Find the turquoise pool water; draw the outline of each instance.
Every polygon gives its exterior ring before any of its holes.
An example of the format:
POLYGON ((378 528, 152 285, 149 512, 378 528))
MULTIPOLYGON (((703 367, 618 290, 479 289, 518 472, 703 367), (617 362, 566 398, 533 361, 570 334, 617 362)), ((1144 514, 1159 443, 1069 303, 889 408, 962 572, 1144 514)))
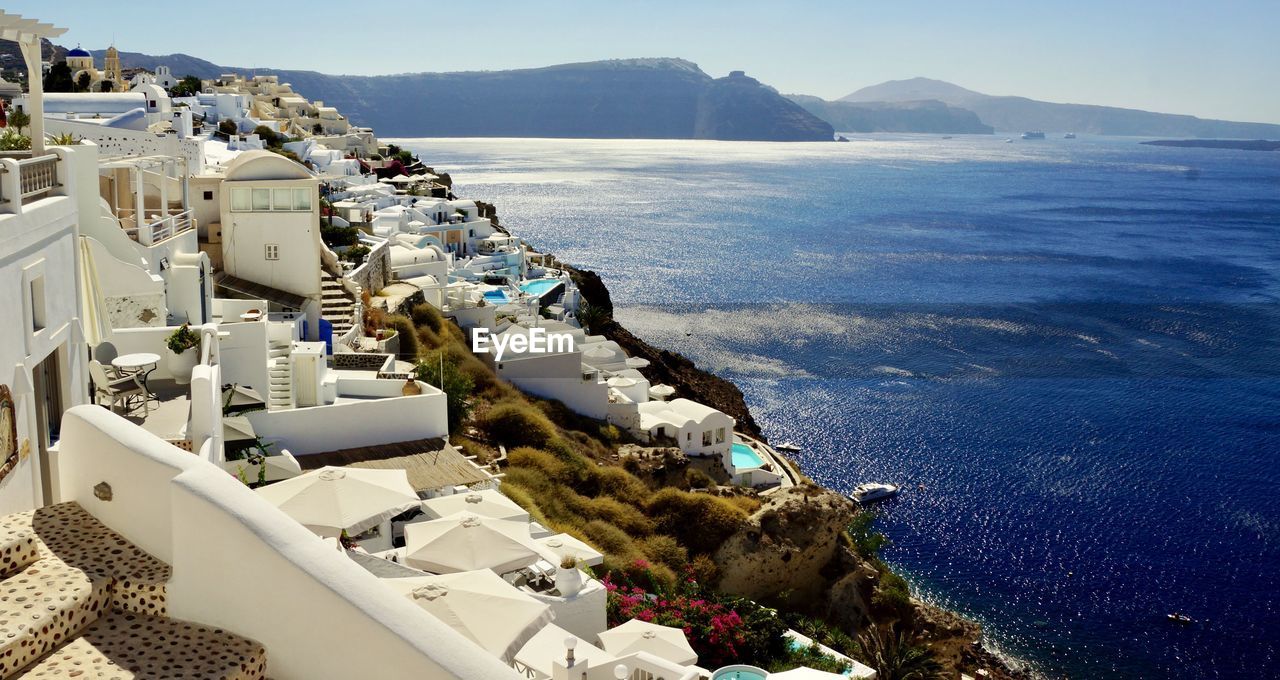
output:
POLYGON ((537 279, 521 284, 520 289, 525 292, 537 296, 543 295, 561 283, 559 279, 537 279))
POLYGON ((732 463, 734 467, 741 469, 762 467, 763 461, 757 453, 750 447, 741 443, 734 443, 732 446, 732 463))
POLYGON ((509 299, 504 290, 490 290, 483 293, 484 298, 488 303, 503 304, 509 302, 509 299))
POLYGON ((720 669, 712 676, 713 680, 767 680, 768 673, 758 668, 744 666, 735 666, 720 669))

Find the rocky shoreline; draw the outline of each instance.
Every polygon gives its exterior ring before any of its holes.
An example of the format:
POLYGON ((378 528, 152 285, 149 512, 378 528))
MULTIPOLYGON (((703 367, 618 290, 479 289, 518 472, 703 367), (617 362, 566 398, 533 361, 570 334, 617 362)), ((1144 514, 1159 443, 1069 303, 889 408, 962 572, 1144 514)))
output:
MULTIPOLYGON (((772 495, 746 528, 723 544, 714 558, 722 570, 721 590, 859 629, 885 612, 876 612, 875 592, 888 567, 861 557, 837 540, 858 508, 842 495, 807 481, 801 486, 772 495)), ((598 325, 600 334, 618 343, 629 355, 643 357, 651 362, 647 371, 654 382, 672 385, 681 394, 734 416, 741 432, 764 439, 740 389, 732 382, 698 368, 690 359, 676 352, 654 347, 613 319, 613 304, 607 288, 597 273, 561 264, 569 272, 586 302, 603 310, 606 319, 598 325)), ((913 598, 910 612, 903 616, 948 669, 984 669, 988 679, 1021 680, 1034 677, 1021 663, 1002 657, 982 644, 982 627, 954 612, 913 598)))
MULTIPOLYGON (((838 539, 859 509, 843 495, 819 486, 806 478, 800 485, 771 495, 740 532, 726 540, 714 556, 722 572, 719 590, 837 623, 858 630, 872 621, 892 621, 907 626, 922 639, 952 677, 976 673, 987 680, 1029 680, 1038 676, 1025 664, 998 653, 984 645, 980 625, 942 607, 910 597, 908 611, 887 613, 875 595, 883 581, 902 581, 882 562, 859 555, 838 539)), ((556 262, 573 280, 584 300, 599 311, 602 318, 591 330, 619 344, 631 356, 649 359, 648 376, 655 383, 671 384, 679 394, 716 408, 736 419, 739 432, 767 441, 751 414, 741 390, 731 381, 698 368, 693 361, 677 352, 655 347, 638 337, 613 318, 614 307, 608 288, 596 272, 556 262)), ((512 234, 499 221, 495 205, 484 202, 485 214, 499 230, 512 234)))

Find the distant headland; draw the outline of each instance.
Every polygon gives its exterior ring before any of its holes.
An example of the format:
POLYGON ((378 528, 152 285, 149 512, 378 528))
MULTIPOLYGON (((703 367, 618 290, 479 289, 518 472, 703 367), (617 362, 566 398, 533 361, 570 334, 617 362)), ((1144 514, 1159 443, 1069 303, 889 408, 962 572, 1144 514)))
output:
POLYGON ((1273 151, 1280 150, 1280 141, 1261 140, 1203 139, 1183 139, 1179 140, 1156 140, 1140 142, 1146 145, 1193 148, 1229 149, 1259 151, 1273 151))

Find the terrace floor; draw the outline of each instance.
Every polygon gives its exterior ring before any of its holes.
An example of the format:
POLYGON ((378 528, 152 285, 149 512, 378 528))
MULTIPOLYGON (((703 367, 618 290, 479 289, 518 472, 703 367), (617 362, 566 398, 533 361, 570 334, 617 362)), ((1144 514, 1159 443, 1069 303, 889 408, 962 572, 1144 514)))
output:
POLYGON ((125 418, 149 432, 165 440, 181 440, 187 438, 187 428, 190 412, 190 394, 189 385, 180 385, 171 379, 148 380, 147 385, 154 397, 149 400, 147 412, 144 417, 144 408, 139 404, 127 413, 123 414, 125 418))

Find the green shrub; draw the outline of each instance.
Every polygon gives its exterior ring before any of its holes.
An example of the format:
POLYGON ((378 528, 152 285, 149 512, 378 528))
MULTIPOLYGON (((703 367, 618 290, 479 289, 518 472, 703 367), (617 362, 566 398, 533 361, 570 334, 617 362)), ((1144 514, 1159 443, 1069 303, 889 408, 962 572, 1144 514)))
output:
POLYGON ((411 360, 415 360, 420 356, 420 351, 415 330, 409 318, 402 315, 387 315, 382 323, 396 330, 399 342, 399 356, 411 360))
POLYGON ((910 597, 909 586, 903 578, 890 571, 883 571, 875 590, 872 595, 871 606, 883 614, 900 619, 907 619, 911 616, 912 608, 910 597))
POLYGON ((542 450, 530 447, 519 447, 508 452, 508 463, 510 468, 525 468, 536 470, 544 475, 548 480, 561 480, 567 477, 567 466, 554 455, 542 450))
POLYGON ((689 467, 686 471, 685 476, 685 480, 690 488, 713 488, 717 485, 714 480, 702 469, 695 467, 689 467))
POLYGON ((644 506, 651 494, 649 487, 636 477, 620 467, 612 466, 596 468, 595 474, 598 493, 607 495, 634 506, 644 506))
POLYGON ((731 535, 741 528, 747 515, 741 510, 725 500, 703 493, 691 493, 668 487, 657 492, 648 503, 647 512, 656 521, 658 531, 676 537, 692 554, 711 553, 731 535))
POLYGON ((429 328, 435 334, 439 334, 445 321, 436 307, 428 303, 422 303, 415 306, 411 309, 410 316, 416 326, 429 328))
POLYGON ((509 446, 529 446, 543 448, 556 437, 555 427, 540 411, 526 404, 510 401, 494 405, 483 417, 478 425, 494 440, 509 446))
POLYGON ((631 536, 620 528, 605 520, 590 520, 584 528, 592 544, 605 551, 617 555, 627 555, 633 553, 635 549, 631 536))
POLYGON ((229 136, 238 134, 238 127, 235 121, 228 119, 222 119, 218 124, 218 131, 223 134, 229 136))
POLYGON ((166 337, 166 345, 170 351, 176 354, 181 354, 188 350, 199 347, 200 343, 200 338, 199 334, 192 330, 188 324, 184 324, 176 329, 166 337))
MULTIPOLYGON (((445 392, 447 400, 447 413, 449 429, 454 432, 470 415, 472 408, 470 400, 474 390, 474 381, 467 375, 460 372, 455 362, 446 358, 443 352, 437 351, 434 357, 429 356, 416 364, 414 371, 416 378, 434 386, 445 392)), ((405 324, 409 329, 410 334, 414 333, 412 322, 406 319, 405 324)))
POLYGON ((654 562, 664 565, 676 572, 681 572, 689 566, 687 550, 672 537, 664 535, 653 535, 640 540, 640 549, 654 562))
POLYGON ((592 519, 600 519, 605 520, 625 531, 634 538, 645 536, 652 533, 654 526, 653 522, 634 506, 628 505, 606 496, 588 498, 583 514, 592 519))

